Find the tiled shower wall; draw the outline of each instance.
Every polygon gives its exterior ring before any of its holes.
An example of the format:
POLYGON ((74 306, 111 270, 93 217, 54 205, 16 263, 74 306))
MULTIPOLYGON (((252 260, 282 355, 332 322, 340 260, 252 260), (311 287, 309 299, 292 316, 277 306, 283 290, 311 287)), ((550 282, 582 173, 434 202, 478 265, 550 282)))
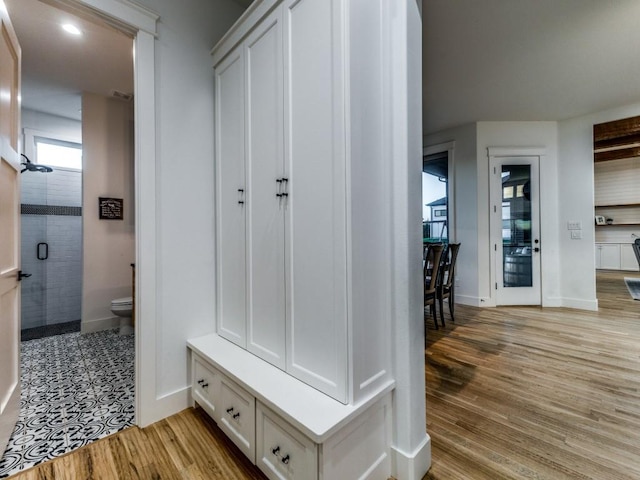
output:
POLYGON ((22 270, 33 275, 22 280, 22 329, 79 320, 81 316, 82 276, 82 182, 82 173, 77 171, 54 169, 52 173, 25 172, 21 175, 22 231, 22 270), (49 255, 47 260, 37 260, 37 243, 46 242, 49 246, 49 255))

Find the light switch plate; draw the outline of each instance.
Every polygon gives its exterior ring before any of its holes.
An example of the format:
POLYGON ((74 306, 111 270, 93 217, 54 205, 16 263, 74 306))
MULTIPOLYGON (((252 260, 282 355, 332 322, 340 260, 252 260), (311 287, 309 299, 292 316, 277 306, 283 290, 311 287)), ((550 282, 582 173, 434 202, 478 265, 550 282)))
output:
POLYGON ((567 225, 568 230, 580 230, 582 229, 581 222, 579 221, 569 221, 568 220, 567 225))
POLYGON ((582 239, 582 231, 580 230, 572 230, 571 233, 571 239, 582 239))

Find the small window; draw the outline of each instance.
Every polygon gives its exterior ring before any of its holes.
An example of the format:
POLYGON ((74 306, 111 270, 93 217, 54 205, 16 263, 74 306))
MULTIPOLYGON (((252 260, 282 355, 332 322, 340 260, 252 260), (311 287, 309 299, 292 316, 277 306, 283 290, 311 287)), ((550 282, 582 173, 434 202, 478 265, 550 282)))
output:
POLYGON ((78 170, 82 170, 82 145, 76 143, 61 141, 47 138, 35 137, 36 153, 36 163, 53 167, 73 169, 78 170))

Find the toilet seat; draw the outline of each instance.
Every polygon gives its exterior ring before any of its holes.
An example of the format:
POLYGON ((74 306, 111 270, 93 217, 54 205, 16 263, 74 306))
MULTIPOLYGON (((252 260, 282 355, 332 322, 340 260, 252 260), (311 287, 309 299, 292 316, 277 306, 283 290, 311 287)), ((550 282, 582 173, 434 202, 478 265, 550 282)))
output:
POLYGON ((120 306, 132 306, 133 301, 132 297, 125 297, 121 298, 115 299, 111 301, 111 305, 115 307, 120 306))

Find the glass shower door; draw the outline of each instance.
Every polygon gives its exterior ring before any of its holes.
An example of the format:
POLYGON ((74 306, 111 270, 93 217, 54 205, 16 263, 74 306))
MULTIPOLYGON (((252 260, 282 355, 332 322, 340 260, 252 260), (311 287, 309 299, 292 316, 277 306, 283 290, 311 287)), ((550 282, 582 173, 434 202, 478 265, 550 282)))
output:
POLYGON ((81 316, 82 272, 82 240, 81 171, 56 168, 52 173, 28 172, 22 174, 21 200, 22 238, 21 250, 23 271, 32 275, 22 281, 22 330, 40 327, 49 327, 79 321, 81 316))

